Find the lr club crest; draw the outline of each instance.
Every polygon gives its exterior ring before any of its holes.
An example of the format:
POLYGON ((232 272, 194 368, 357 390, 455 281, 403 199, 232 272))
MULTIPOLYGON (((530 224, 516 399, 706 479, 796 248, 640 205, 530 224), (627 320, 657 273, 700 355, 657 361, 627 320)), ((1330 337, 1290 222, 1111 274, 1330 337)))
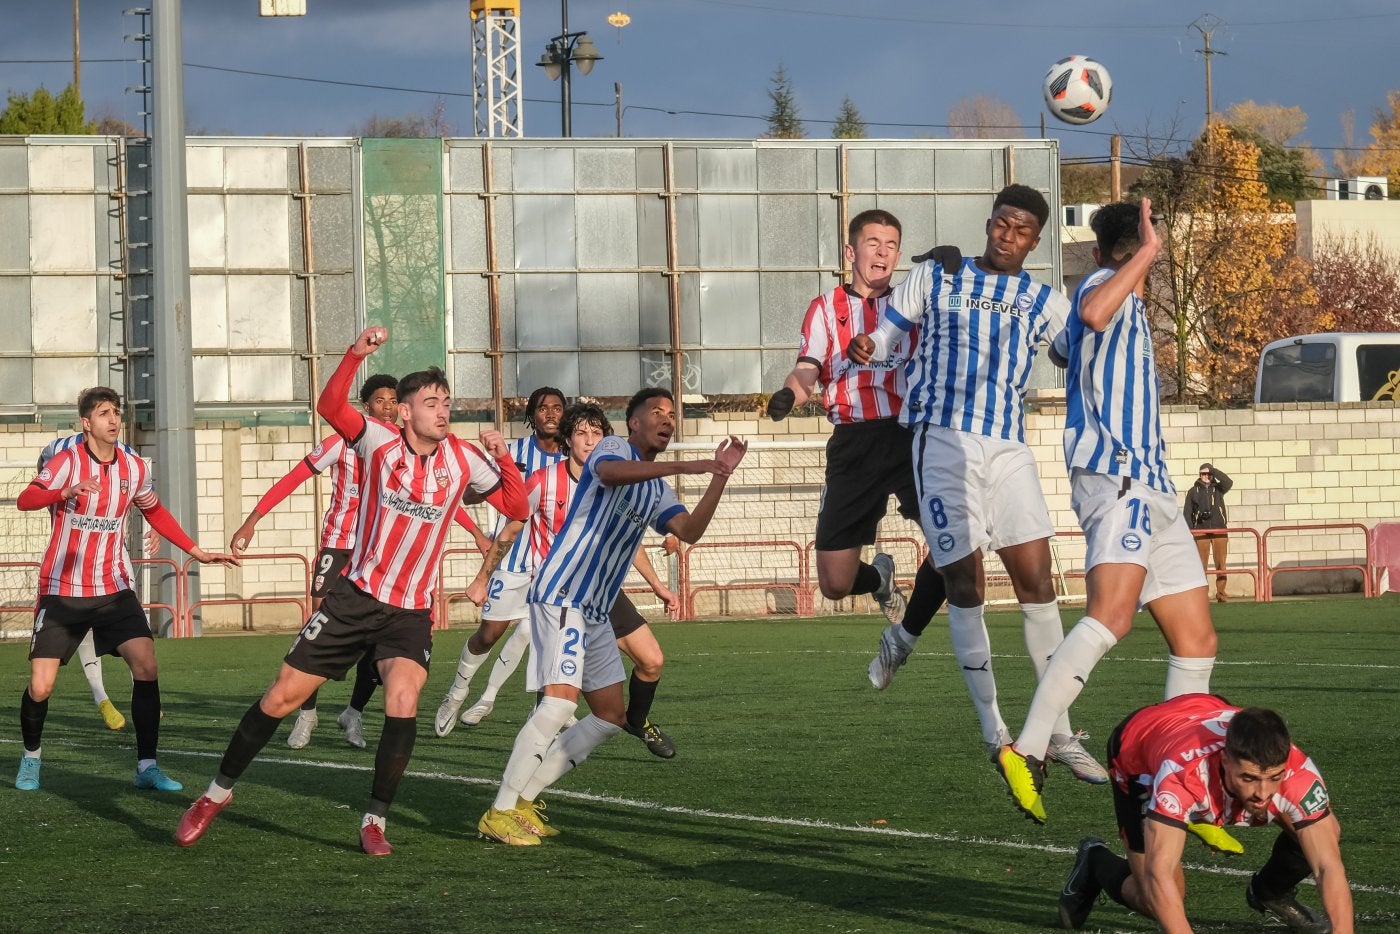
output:
POLYGON ((444 466, 435 468, 434 473, 435 480, 439 486, 445 486, 449 481, 450 476, 447 468, 444 466))

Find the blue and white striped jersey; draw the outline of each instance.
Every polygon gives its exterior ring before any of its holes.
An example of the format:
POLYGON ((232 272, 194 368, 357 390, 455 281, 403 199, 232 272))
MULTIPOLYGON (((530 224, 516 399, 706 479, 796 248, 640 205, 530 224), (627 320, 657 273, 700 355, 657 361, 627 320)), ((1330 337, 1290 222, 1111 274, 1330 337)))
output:
POLYGON ((1080 468, 1099 474, 1130 477, 1161 492, 1174 495, 1176 490, 1167 471, 1165 446, 1160 428, 1160 389, 1149 325, 1142 298, 1130 293, 1101 333, 1085 325, 1078 311, 1088 293, 1115 275, 1112 269, 1100 268, 1084 279, 1075 293, 1073 309, 1063 334, 1056 342, 1056 350, 1067 359, 1067 411, 1064 447, 1067 468, 1080 468))
POLYGON ((638 550, 648 525, 664 535, 667 522, 685 511, 669 484, 661 478, 611 487, 603 485, 595 473, 596 465, 607 460, 641 460, 638 451, 623 437, 610 436, 600 441, 590 456, 578 481, 564 526, 536 573, 527 600, 553 606, 577 608, 589 621, 606 625, 610 610, 619 593, 629 567, 638 550))
MULTIPOLYGON (((506 443, 513 459, 525 478, 542 468, 558 462, 566 457, 562 449, 553 453, 545 451, 540 447, 535 435, 531 434, 506 443)), ((512 573, 527 573, 532 571, 528 527, 517 536, 511 548, 501 560, 500 569, 512 573)), ((507 523, 503 517, 498 516, 492 538, 499 536, 507 523)))
MULTIPOLYGON (((53 439, 40 453, 37 464, 37 470, 42 471, 46 463, 60 452, 76 446, 83 443, 84 434, 80 432, 67 437, 53 439)), ((137 456, 136 452, 119 439, 116 443, 117 448, 137 456)))
POLYGON ((959 271, 948 273, 931 260, 916 265, 892 293, 885 318, 902 332, 921 326, 919 342, 907 368, 907 390, 900 421, 908 427, 928 423, 994 438, 1024 442, 1022 395, 1039 342, 1053 337, 1063 328, 1070 302, 1053 287, 1033 281, 1028 274, 1004 275, 983 272, 972 259, 965 259, 959 271))

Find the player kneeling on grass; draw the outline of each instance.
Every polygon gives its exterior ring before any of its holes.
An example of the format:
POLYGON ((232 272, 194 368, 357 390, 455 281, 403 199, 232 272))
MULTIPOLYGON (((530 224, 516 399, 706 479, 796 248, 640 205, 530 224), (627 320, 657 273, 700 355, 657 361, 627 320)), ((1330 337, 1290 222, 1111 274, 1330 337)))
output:
POLYGON ((146 461, 117 440, 121 430, 120 396, 108 387, 86 389, 78 400, 84 440, 50 458, 15 503, 22 512, 50 508, 53 518, 51 538, 39 571, 39 593, 30 652, 30 678, 20 703, 20 723, 24 750, 15 783, 17 790, 30 791, 40 788, 41 739, 58 668, 66 663, 90 632, 96 654, 120 654, 132 673, 131 713, 136 735, 137 757, 136 788, 179 792, 183 785, 165 775, 156 764, 161 708, 154 643, 148 621, 133 588, 133 572, 125 544, 126 518, 134 504, 157 533, 202 563, 239 564, 233 555, 205 552, 192 541, 158 499, 146 461))
POLYGON ((370 803, 359 828, 361 848, 370 855, 388 855, 392 850, 384 835, 386 816, 415 747, 417 702, 427 677, 432 645, 431 601, 452 515, 469 488, 483 495, 507 517, 524 518, 526 505, 523 482, 498 431, 482 431, 481 443, 489 454, 449 432, 450 392, 444 373, 436 367, 402 377, 396 392, 403 427, 399 430, 355 411, 346 400, 359 364, 388 338, 385 328, 371 327, 360 334, 319 396, 317 410, 363 459, 364 473, 354 545, 348 567, 294 641, 272 686, 243 714, 212 784, 182 817, 175 838, 182 847, 196 843, 232 797, 232 787, 284 719, 329 678, 341 679, 362 654, 372 654, 384 685, 385 719, 376 755, 370 803))
POLYGON ((528 597, 532 640, 529 688, 544 695, 516 738, 495 802, 477 824, 482 835, 511 845, 536 845, 546 829, 537 807, 538 796, 626 724, 622 686, 624 671, 609 614, 648 525, 693 544, 707 530, 728 479, 745 455, 746 442, 732 436, 720 444, 712 460, 656 462, 656 456, 667 448, 676 424, 672 395, 664 389, 650 388, 635 393, 626 409, 629 438, 609 437, 599 442, 583 468, 565 524, 535 575, 528 597), (663 477, 708 473, 713 477, 693 512, 687 512, 663 477), (576 707, 581 691, 591 713, 560 734, 560 729, 576 707))
POLYGON ((1110 736, 1108 747, 1117 822, 1129 858, 1120 858, 1100 839, 1089 837, 1080 842, 1074 866, 1058 902, 1061 925, 1074 930, 1083 927, 1100 892, 1133 910, 1154 918, 1167 934, 1188 934, 1192 930, 1184 910, 1185 880, 1181 863, 1189 822, 1215 826, 1278 824, 1281 829, 1267 863, 1249 879, 1244 895, 1249 906, 1279 920, 1290 929, 1318 934, 1351 934, 1354 910, 1339 847, 1340 827, 1330 809, 1327 789, 1314 762, 1292 743, 1286 725, 1276 712, 1259 708, 1240 709, 1211 694, 1188 694, 1139 710, 1123 721, 1110 736), (1316 911, 1296 901, 1296 886, 1311 873, 1315 880, 1327 913, 1316 911))

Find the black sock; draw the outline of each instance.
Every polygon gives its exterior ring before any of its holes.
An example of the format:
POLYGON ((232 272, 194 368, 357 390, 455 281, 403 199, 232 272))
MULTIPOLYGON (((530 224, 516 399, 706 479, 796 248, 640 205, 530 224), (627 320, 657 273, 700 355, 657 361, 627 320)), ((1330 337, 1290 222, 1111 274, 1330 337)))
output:
POLYGON ((856 595, 873 593, 880 587, 881 581, 879 573, 872 565, 862 562, 859 566, 849 593, 851 595, 856 595))
POLYGON ((1274 899, 1291 894, 1298 884, 1311 874, 1311 869, 1295 835, 1287 832, 1280 832, 1275 840, 1270 858, 1254 876, 1252 881, 1254 893, 1262 899, 1274 899))
POLYGON ((386 715, 376 755, 369 813, 381 817, 385 815, 393 801, 399 784, 411 758, 416 739, 416 717, 392 717, 386 715))
POLYGON ((26 750, 33 751, 40 749, 43 729, 49 704, 48 699, 41 701, 33 700, 26 686, 21 699, 20 712, 20 720, 23 745, 26 750))
POLYGON ((138 760, 156 758, 159 734, 161 705, 158 680, 132 680, 131 713, 136 736, 137 756, 138 760))
POLYGON ((351 695, 349 706, 358 712, 362 713, 375 691, 379 683, 378 671, 370 653, 366 653, 361 659, 356 671, 356 676, 351 695))
POLYGON ((317 708, 318 690, 312 692, 308 698, 303 703, 300 709, 303 711, 315 712, 317 708))
POLYGON ((1132 874, 1127 860, 1118 856, 1105 847, 1094 847, 1090 855, 1089 864, 1090 872, 1106 894, 1117 903, 1129 907, 1123 897, 1123 885, 1132 874))
POLYGON ((920 562, 913 588, 901 624, 905 631, 914 636, 920 636, 930 623, 934 615, 946 600, 946 589, 942 576, 928 561, 920 562))
POLYGON ((259 702, 255 702, 243 716, 230 741, 223 758, 216 781, 221 787, 231 788, 257 754, 268 743, 282 719, 268 715, 261 710, 259 702))
POLYGON ((659 681, 643 681, 634 670, 631 675, 628 694, 628 706, 626 712, 627 724, 634 729, 641 729, 646 723, 653 704, 659 681))

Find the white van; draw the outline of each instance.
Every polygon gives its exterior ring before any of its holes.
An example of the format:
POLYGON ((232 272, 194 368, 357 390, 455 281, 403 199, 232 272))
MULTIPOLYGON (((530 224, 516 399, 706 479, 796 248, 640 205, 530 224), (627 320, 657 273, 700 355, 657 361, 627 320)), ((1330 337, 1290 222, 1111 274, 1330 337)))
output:
POLYGON ((1383 401, 1400 402, 1400 332, 1379 333, 1329 333, 1297 336, 1271 342, 1261 352, 1254 399, 1256 403, 1383 401))

